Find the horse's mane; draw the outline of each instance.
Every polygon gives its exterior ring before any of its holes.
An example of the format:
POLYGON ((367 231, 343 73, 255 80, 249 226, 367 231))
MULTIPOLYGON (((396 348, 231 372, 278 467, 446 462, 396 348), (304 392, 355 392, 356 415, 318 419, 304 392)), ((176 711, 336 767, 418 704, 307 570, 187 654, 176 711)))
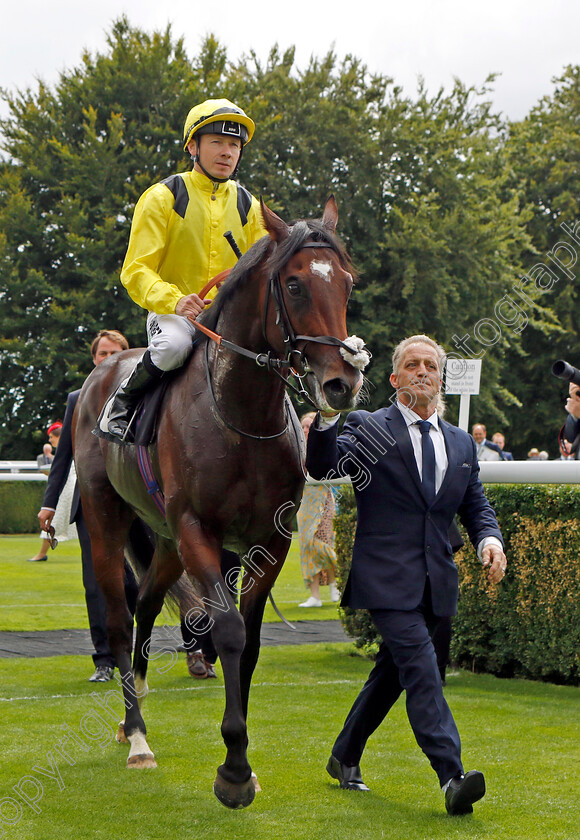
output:
MULTIPOLYGON (((227 303, 246 282, 251 273, 263 263, 270 276, 276 274, 307 241, 321 242, 329 245, 338 256, 342 267, 356 277, 355 271, 344 247, 336 235, 326 228, 320 220, 302 220, 293 224, 289 229, 289 236, 278 246, 269 235, 263 237, 240 258, 222 285, 212 304, 199 317, 199 321, 211 330, 215 330, 220 315, 227 303)), ((200 334, 199 341, 202 342, 208 338, 200 334)))

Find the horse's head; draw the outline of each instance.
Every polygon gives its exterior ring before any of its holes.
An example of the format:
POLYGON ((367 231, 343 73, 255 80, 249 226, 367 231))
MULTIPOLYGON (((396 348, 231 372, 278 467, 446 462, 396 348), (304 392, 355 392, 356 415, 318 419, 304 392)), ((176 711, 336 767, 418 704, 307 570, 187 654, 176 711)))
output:
POLYGON ((362 369, 371 357, 362 348, 365 344, 355 337, 348 338, 346 326, 346 307, 354 284, 353 270, 347 255, 334 233, 338 217, 336 202, 332 196, 327 201, 322 221, 301 221, 290 227, 262 203, 263 218, 271 237, 278 244, 270 259, 271 292, 276 306, 276 317, 268 325, 268 339, 271 345, 282 352, 292 351, 292 358, 299 375, 303 375, 307 390, 317 407, 324 410, 346 411, 353 408, 363 381, 362 369))

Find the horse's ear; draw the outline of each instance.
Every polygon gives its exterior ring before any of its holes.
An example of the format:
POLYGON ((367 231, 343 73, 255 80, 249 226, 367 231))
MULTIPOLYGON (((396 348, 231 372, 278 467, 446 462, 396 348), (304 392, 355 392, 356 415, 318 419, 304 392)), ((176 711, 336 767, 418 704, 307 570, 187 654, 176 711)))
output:
POLYGON ((338 219, 338 211, 336 202, 333 194, 331 194, 326 203, 322 219, 323 225, 333 233, 335 232, 338 219))
POLYGON ((279 244, 289 236, 289 227, 279 216, 268 208, 261 197, 260 199, 261 210, 264 224, 271 237, 279 244))

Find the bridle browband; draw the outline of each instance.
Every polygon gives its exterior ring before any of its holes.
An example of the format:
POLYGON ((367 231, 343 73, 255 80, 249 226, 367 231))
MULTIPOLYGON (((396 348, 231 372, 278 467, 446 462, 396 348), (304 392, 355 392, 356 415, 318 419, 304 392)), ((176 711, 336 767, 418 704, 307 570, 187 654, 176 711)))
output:
MULTIPOLYGON (((266 353, 256 353, 240 346, 224 338, 197 321, 193 321, 194 325, 210 339, 220 346, 252 360, 259 366, 279 376, 284 382, 285 386, 290 388, 303 400, 307 400, 315 409, 316 407, 302 381, 309 371, 304 365, 304 348, 298 349, 296 345, 299 341, 317 343, 341 347, 349 353, 354 355, 358 352, 341 340, 333 336, 319 336, 297 335, 294 329, 285 304, 281 286, 279 269, 268 278, 262 316, 262 336, 267 343, 267 314, 271 298, 276 309, 276 323, 281 327, 286 358, 273 357, 271 350, 266 353), (295 386, 281 371, 287 370, 298 383, 299 387, 295 386), (303 367, 301 374, 295 368, 296 362, 303 367), (292 360, 294 355, 298 356, 297 362, 292 360)), ((274 439, 284 435, 288 428, 288 422, 282 431, 268 436, 253 435, 237 428, 221 415, 214 393, 209 366, 209 341, 206 345, 205 359, 208 390, 217 413, 228 427, 243 436, 258 440, 274 439)), ((331 243, 310 241, 302 244, 293 252, 292 256, 299 251, 308 248, 329 248, 337 252, 331 243)), ((230 271, 218 275, 198 293, 202 299, 213 286, 220 285, 230 271)))

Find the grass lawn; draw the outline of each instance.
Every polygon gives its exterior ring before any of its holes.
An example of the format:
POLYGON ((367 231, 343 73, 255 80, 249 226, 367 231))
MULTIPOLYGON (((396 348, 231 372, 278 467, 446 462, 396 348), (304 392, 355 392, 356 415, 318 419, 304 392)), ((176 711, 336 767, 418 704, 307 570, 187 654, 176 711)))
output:
MULTIPOLYGON (((48 562, 28 563, 27 559, 35 555, 39 545, 39 538, 31 535, 1 535, 0 540, 0 630, 42 630, 88 628, 88 623, 81 576, 80 546, 77 540, 60 543, 55 551, 49 551, 48 562)), ((277 605, 287 619, 294 621, 306 619, 334 619, 338 617, 337 606, 328 600, 328 587, 322 587, 323 604, 321 608, 302 609, 297 606, 309 596, 301 578, 297 535, 294 536, 290 551, 273 591, 277 605)), ((177 624, 175 616, 163 613, 158 620, 158 624, 177 624)), ((280 621, 269 602, 265 614, 265 621, 280 621)))
MULTIPOLYGON (((345 644, 263 648, 256 672, 250 702, 250 760, 263 788, 249 809, 231 812, 218 803, 210 788, 225 752, 218 729, 224 702, 222 679, 195 684, 187 676, 183 659, 164 673, 150 672, 151 691, 145 706, 149 742, 160 766, 155 770, 129 771, 124 768, 128 749, 113 742, 114 717, 108 717, 91 693, 103 697, 112 684, 88 685, 83 657, 0 661, 0 836, 12 840, 76 840, 80 837, 98 840, 274 839, 295 840, 301 838, 340 839, 460 840, 578 840, 580 817, 579 689, 520 681, 508 681, 463 672, 450 678, 446 693, 462 734, 465 766, 484 770, 489 791, 470 817, 448 818, 436 777, 414 741, 401 700, 368 745, 361 768, 372 792, 364 795, 340 790, 324 771, 329 750, 347 711, 371 665, 345 644), (83 738, 85 751, 71 739, 68 748, 71 764, 54 750, 65 734, 64 727, 83 738), (34 810, 19 797, 14 788, 37 800, 34 810)), ((109 695, 114 714, 117 710, 115 695, 109 695)))
MULTIPOLYGON (((232 813, 219 804, 211 790, 216 769, 226 755, 219 731, 224 701, 222 679, 195 684, 187 674, 183 653, 174 663, 168 656, 151 663, 149 679, 152 690, 144 706, 149 742, 160 766, 154 770, 129 772, 125 767, 127 750, 112 739, 122 709, 114 693, 109 696, 113 713, 104 712, 97 699, 117 690, 116 684, 88 684, 85 656, 0 660, 0 838, 19 840, 97 840, 276 839, 364 840, 455 840, 577 840, 580 836, 580 689, 521 681, 510 681, 462 672, 450 677, 446 693, 462 734, 465 768, 484 770, 489 792, 470 817, 447 818, 435 775, 415 743, 401 700, 369 743, 361 766, 372 793, 358 794, 340 790, 323 770, 334 739, 372 664, 355 653, 351 644, 266 647, 262 650, 251 693, 249 722, 250 760, 263 788, 250 808, 232 813), (55 749, 68 732, 67 759, 55 749)), ((78 542, 62 543, 45 564, 30 564, 25 561, 37 551, 38 537, 4 536, 0 538, 0 630, 30 630, 87 627, 78 542)), ((296 541, 274 591, 278 604, 289 619, 337 617, 336 606, 328 603, 320 609, 302 610, 296 606, 304 597, 296 541)), ((267 621, 277 618, 268 606, 267 621)))

